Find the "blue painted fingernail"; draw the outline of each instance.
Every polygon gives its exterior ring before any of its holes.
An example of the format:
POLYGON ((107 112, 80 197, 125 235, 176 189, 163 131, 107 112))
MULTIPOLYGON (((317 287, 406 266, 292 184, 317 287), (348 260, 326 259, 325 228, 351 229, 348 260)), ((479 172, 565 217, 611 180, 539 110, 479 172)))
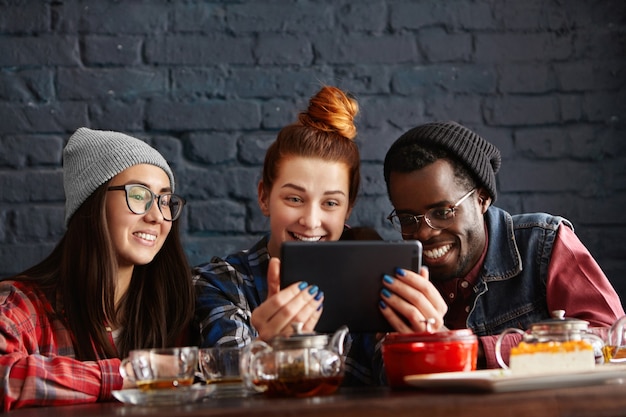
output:
POLYGON ((303 281, 304 282, 301 282, 298 286, 299 289, 302 290, 303 290, 308 287, 308 283, 303 281))
POLYGON ((383 309, 386 309, 387 307, 386 303, 384 301, 380 300, 379 302, 379 306, 383 309))
POLYGON ((316 295, 314 299, 317 301, 318 301, 323 297, 324 293, 323 291, 319 291, 316 295))
POLYGON ((390 298, 392 294, 388 289, 384 288, 383 288, 381 292, 384 297, 389 298, 390 298))
POLYGON ((309 288, 309 292, 310 294, 314 294, 318 292, 319 291, 319 287, 315 285, 314 285, 309 288))
POLYGON ((386 274, 383 277, 384 282, 388 283, 389 284, 393 284, 394 280, 393 278, 386 274))
POLYGON ((317 311, 320 311, 323 307, 323 302, 322 305, 321 303, 317 309, 317 311))
POLYGON ((396 268, 395 273, 396 271, 396 274, 403 277, 406 274, 404 270, 400 268, 396 268))

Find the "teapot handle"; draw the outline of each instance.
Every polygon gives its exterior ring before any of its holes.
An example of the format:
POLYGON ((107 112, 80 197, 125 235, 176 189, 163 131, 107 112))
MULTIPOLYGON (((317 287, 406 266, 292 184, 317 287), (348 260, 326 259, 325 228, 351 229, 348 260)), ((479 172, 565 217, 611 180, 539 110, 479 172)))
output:
POLYGON ((134 375, 134 370, 133 370, 130 358, 126 358, 121 361, 119 368, 120 375, 121 375, 123 379, 127 379, 131 382, 136 382, 135 373, 134 375), (130 373, 129 371, 130 368, 130 373))
POLYGON ((502 342, 505 336, 506 335, 512 333, 517 333, 523 335, 526 333, 523 330, 515 328, 508 328, 503 331, 498 337, 495 348, 496 359, 501 368, 505 369, 509 369, 508 365, 505 362, 502 357, 501 350, 502 342))
POLYGON ((272 351, 272 348, 266 343, 261 340, 256 340, 244 347, 240 361, 240 372, 244 385, 250 390, 258 392, 264 392, 268 387, 264 385, 258 385, 253 382, 260 379, 259 369, 257 365, 261 355, 263 355, 267 352, 272 351))
POLYGON ((344 347, 344 340, 349 331, 347 326, 343 325, 334 333, 329 343, 330 348, 336 352, 340 357, 343 353, 344 347))
POLYGON ((607 344, 611 346, 618 348, 624 344, 623 335, 626 324, 626 316, 623 316, 614 323, 610 328, 608 333, 608 337, 607 344))
POLYGON ((587 342, 592 346, 596 363, 597 364, 601 364, 609 361, 609 358, 606 357, 608 353, 605 350, 605 346, 607 346, 609 339, 604 339, 600 336, 588 330, 582 336, 582 340, 587 342))

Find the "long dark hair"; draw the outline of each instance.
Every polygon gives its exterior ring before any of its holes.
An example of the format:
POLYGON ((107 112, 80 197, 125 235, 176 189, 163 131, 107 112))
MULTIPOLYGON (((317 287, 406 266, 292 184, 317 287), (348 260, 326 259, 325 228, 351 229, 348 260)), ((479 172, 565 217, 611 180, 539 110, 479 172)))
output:
POLYGON ((135 266, 128 290, 116 307, 114 302, 117 267, 117 257, 109 234, 105 208, 107 183, 98 188, 79 208, 69 221, 66 233, 49 256, 38 264, 9 279, 36 282, 46 295, 60 319, 64 321, 73 334, 77 360, 95 360, 101 358, 125 357, 131 349, 173 346, 180 342, 181 335, 189 331, 193 315, 194 295, 191 280, 191 271, 180 240, 178 220, 173 222, 172 228, 160 251, 149 264, 135 266), (106 325, 120 327, 117 352, 110 342, 106 325))

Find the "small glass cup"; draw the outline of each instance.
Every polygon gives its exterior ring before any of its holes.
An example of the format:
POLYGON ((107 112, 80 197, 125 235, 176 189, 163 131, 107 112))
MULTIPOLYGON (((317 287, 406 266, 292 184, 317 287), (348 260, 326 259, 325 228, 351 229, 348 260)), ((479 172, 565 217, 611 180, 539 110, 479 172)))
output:
POLYGON ((602 361, 598 362, 598 356, 594 345, 594 351, 596 354, 597 363, 621 363, 626 362, 626 327, 618 326, 614 325, 613 327, 590 327, 588 331, 598 336, 603 340, 604 344, 601 349, 602 354, 601 357, 602 361), (621 336, 617 332, 621 332, 621 336))
POLYGON ((194 380, 195 372, 198 366, 198 347, 178 347, 176 348, 165 348, 134 350, 130 352, 128 357, 122 360, 119 370, 123 378, 134 382, 140 390, 147 391, 162 389, 171 389, 191 386, 194 380))
POLYGON ((244 386, 240 371, 240 356, 242 349, 235 347, 214 347, 210 348, 200 348, 199 353, 200 368, 207 385, 216 384, 216 390, 213 395, 215 397, 230 397, 246 396, 251 392, 244 386))

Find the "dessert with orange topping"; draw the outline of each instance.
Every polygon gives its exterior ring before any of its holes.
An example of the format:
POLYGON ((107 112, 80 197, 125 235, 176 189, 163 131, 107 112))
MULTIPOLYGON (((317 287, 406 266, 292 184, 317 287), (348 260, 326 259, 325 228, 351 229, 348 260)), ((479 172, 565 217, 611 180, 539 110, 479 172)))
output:
POLYGON ((555 341, 534 343, 522 342, 517 346, 512 348, 510 352, 510 361, 509 366, 512 371, 516 373, 541 373, 566 372, 588 370, 595 368, 595 360, 594 351, 592 345, 585 341, 581 340, 571 340, 573 341, 553 342, 555 341))

